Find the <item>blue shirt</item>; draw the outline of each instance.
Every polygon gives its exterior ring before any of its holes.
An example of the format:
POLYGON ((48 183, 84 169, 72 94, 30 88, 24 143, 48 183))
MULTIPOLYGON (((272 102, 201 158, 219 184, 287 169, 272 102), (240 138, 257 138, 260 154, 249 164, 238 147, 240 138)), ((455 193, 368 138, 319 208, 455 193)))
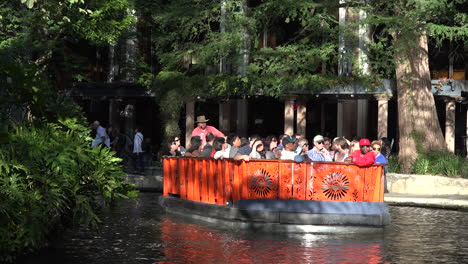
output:
POLYGON ((314 147, 313 149, 308 151, 307 154, 312 161, 332 161, 332 158, 328 152, 328 150, 326 156, 324 157, 321 152, 316 151, 314 147))
POLYGON ((376 163, 384 164, 387 163, 385 156, 381 154, 380 154, 376 157, 375 162, 376 163))
MULTIPOLYGON (((376 157, 375 162, 376 163, 384 164, 387 163, 385 156, 382 154, 380 154, 376 157)), ((384 170, 386 174, 388 169, 388 164, 387 166, 384 166, 384 170)))

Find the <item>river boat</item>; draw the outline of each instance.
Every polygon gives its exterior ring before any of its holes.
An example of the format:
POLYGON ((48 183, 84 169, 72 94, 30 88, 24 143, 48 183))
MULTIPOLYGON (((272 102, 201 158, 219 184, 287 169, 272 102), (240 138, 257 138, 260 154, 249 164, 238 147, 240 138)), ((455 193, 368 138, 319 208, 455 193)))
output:
POLYGON ((169 212, 188 216, 231 228, 271 232, 332 233, 374 232, 391 223, 387 205, 384 201, 384 185, 383 164, 376 164, 366 167, 360 167, 354 164, 335 162, 298 162, 279 160, 259 160, 241 161, 230 159, 221 159, 177 157, 163 157, 163 195, 159 199, 159 203, 169 212))

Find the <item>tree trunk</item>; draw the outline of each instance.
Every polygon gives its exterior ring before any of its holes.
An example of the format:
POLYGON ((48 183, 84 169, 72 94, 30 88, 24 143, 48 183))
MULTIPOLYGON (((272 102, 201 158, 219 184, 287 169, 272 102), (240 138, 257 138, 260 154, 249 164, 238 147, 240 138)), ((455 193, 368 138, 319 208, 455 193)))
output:
POLYGON ((446 148, 442 131, 439 122, 436 109, 434 97, 431 90, 431 83, 428 56, 427 36, 424 34, 398 35, 395 36, 395 56, 397 60, 396 72, 397 86, 399 138, 399 160, 402 172, 410 172, 412 165, 418 154, 418 151, 425 150, 441 150, 446 148))

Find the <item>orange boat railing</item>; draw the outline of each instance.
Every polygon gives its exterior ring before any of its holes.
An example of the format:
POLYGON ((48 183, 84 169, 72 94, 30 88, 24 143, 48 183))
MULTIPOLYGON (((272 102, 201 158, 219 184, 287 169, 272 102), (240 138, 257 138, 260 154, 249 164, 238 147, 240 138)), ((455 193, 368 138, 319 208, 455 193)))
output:
POLYGON ((325 162, 301 163, 278 160, 252 160, 248 162, 229 159, 219 160, 203 158, 165 157, 163 161, 164 185, 163 189, 164 196, 174 195, 182 199, 212 204, 225 205, 230 202, 246 199, 286 199, 332 201, 367 202, 383 202, 384 194, 384 182, 382 164, 377 164, 367 167, 359 167, 353 164, 325 162))

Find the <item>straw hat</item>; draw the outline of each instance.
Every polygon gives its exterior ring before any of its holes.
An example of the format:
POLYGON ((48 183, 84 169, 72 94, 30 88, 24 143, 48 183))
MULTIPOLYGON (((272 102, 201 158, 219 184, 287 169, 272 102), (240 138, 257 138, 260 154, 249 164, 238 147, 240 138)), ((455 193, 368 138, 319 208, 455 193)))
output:
POLYGON ((204 115, 200 115, 202 116, 197 116, 197 118, 195 122, 196 123, 204 123, 209 121, 209 119, 206 119, 204 115))

